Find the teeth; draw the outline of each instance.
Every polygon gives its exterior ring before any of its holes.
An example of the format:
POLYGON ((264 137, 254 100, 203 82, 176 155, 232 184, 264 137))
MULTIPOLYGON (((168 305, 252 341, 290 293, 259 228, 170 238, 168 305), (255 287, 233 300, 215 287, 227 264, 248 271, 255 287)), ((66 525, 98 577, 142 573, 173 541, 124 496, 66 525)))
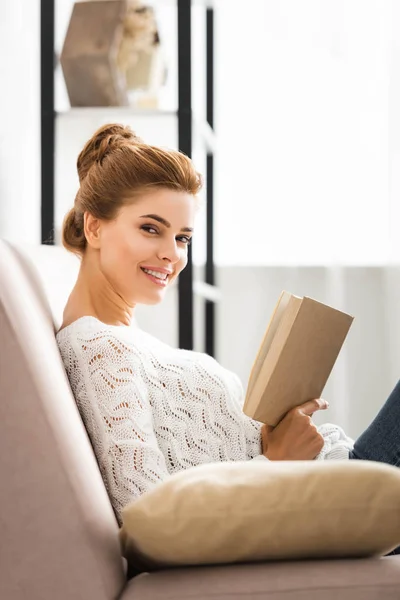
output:
POLYGON ((168 275, 167 274, 154 271, 146 269, 143 268, 143 271, 149 274, 160 279, 164 280, 166 279, 168 275))

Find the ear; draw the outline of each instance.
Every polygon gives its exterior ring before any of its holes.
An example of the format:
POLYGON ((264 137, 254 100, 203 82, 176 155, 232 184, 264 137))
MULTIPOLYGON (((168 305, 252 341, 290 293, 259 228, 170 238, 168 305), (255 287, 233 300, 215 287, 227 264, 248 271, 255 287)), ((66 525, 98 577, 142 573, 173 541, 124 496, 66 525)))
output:
POLYGON ((91 214, 87 210, 84 214, 84 231, 87 242, 88 245, 95 249, 100 249, 100 237, 101 223, 100 219, 96 218, 91 214))

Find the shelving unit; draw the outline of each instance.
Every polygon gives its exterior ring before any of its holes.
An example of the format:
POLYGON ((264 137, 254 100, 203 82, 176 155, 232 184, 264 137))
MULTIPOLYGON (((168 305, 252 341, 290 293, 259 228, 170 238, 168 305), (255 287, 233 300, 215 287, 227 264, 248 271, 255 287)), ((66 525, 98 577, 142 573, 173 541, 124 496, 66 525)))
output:
MULTIPOLYGON (((89 128, 89 135, 100 125, 111 120, 122 120, 130 125, 129 119, 134 119, 134 129, 148 142, 176 147, 190 157, 193 157, 193 147, 202 143, 206 154, 205 182, 206 186, 206 244, 205 281, 194 281, 192 251, 190 246, 188 265, 179 277, 178 296, 178 343, 180 348, 194 349, 194 295, 203 298, 205 305, 204 326, 204 351, 215 357, 215 305, 221 297, 215 283, 214 252, 213 248, 214 158, 216 147, 216 140, 214 132, 214 3, 210 0, 148 0, 153 7, 175 4, 177 9, 178 81, 178 110, 144 110, 131 107, 85 107, 56 111, 54 74, 57 63, 55 51, 55 0, 41 0, 41 68, 42 206, 41 213, 42 243, 55 243, 56 221, 55 195, 56 191, 55 172, 58 165, 76 163, 76 148, 68 147, 68 136, 63 135, 66 129, 84 129, 83 123, 89 128), (200 7, 206 10, 205 64, 206 68, 205 88, 206 118, 195 117, 192 104, 192 7, 200 7), (161 118, 164 131, 168 131, 168 141, 157 137, 161 118)), ((72 197, 70 189, 64 192, 72 197)))

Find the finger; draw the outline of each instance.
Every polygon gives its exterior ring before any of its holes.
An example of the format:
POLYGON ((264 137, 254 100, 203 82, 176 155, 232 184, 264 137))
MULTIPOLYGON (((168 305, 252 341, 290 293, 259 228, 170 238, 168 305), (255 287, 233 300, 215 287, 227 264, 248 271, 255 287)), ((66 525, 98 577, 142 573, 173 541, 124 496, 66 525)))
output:
POLYGON ((267 424, 263 424, 262 427, 262 433, 266 435, 266 436, 274 430, 274 427, 267 424))
POLYGON ((270 438, 269 437, 269 431, 268 433, 269 426, 263 424, 261 428, 261 437, 262 453, 265 455, 268 448, 270 438))
POLYGON ((324 410, 328 408, 330 404, 325 400, 320 398, 318 399, 314 399, 309 401, 298 407, 299 411, 306 415, 311 416, 318 410, 324 410))

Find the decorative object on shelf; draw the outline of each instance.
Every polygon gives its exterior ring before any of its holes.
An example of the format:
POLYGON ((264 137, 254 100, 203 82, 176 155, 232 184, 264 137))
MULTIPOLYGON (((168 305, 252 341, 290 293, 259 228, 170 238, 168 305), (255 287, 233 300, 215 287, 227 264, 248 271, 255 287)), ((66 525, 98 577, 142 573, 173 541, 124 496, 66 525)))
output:
POLYGON ((167 71, 161 47, 159 34, 153 8, 148 6, 143 6, 139 0, 130 0, 124 20, 123 37, 116 62, 121 72, 125 73, 126 83, 130 99, 136 104, 139 102, 149 108, 156 108, 158 90, 166 83, 167 71))
POLYGON ((144 5, 138 0, 92 0, 75 3, 73 9, 61 55, 61 63, 71 106, 127 106, 135 100, 135 93, 140 92, 142 103, 147 101, 149 107, 155 108, 157 103, 157 91, 166 81, 166 69, 161 50, 160 39, 153 8, 144 5))

